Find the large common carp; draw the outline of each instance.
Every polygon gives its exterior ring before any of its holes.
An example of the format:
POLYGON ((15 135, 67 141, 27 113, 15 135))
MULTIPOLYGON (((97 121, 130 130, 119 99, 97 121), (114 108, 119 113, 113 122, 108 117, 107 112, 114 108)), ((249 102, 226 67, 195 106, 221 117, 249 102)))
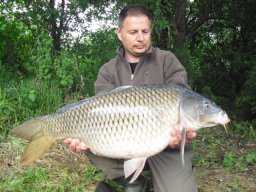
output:
POLYGON ((126 159, 124 166, 124 170, 125 178, 133 174, 132 182, 138 177, 144 166, 147 158, 160 152, 168 146, 172 138, 171 131, 175 128, 179 127, 183 135, 183 140, 181 149, 183 155, 185 136, 185 128, 191 128, 194 130, 205 127, 210 127, 219 124, 225 125, 229 120, 227 114, 217 105, 206 98, 190 90, 174 84, 164 84, 162 85, 152 85, 130 86, 120 87, 109 92, 98 95, 64 107, 52 115, 43 116, 26 122, 16 128, 12 129, 11 133, 19 137, 26 139, 29 143, 21 160, 21 164, 25 165, 30 163, 44 154, 56 141, 67 137, 78 138, 85 143, 87 148, 97 155, 112 158, 126 159))

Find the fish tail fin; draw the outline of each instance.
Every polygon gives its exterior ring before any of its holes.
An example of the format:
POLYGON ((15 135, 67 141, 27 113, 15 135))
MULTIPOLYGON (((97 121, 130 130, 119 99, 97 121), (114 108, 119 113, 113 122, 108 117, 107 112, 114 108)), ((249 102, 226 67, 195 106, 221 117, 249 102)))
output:
POLYGON ((47 134, 43 130, 43 126, 47 118, 43 117, 39 117, 41 118, 34 119, 23 124, 11 130, 11 134, 12 134, 20 138, 22 138, 28 140, 29 142, 28 146, 27 146, 23 155, 20 161, 21 166, 22 165, 27 165, 31 163, 35 160, 40 157, 48 150, 53 146, 57 139, 47 134))

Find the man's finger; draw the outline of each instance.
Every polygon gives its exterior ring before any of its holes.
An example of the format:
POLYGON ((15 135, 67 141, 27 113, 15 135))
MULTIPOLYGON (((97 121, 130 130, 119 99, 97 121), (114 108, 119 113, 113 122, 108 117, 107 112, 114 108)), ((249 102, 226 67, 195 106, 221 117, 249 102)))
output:
POLYGON ((65 138, 67 139, 63 139, 65 140, 63 141, 65 145, 69 145, 71 143, 72 139, 73 138, 65 138))
POLYGON ((81 151, 80 145, 77 145, 76 148, 76 152, 78 153, 82 152, 81 151))
POLYGON ((171 137, 169 144, 169 145, 171 148, 175 148, 175 138, 173 137, 171 137))
POLYGON ((83 141, 82 143, 81 141, 80 145, 81 151, 84 151, 88 149, 83 141))
POLYGON ((81 142, 77 139, 72 139, 71 143, 70 143, 69 147, 71 150, 75 150, 76 148, 76 146, 81 142))
POLYGON ((188 131, 187 134, 187 139, 190 140, 191 140, 196 137, 197 133, 194 131, 188 131))

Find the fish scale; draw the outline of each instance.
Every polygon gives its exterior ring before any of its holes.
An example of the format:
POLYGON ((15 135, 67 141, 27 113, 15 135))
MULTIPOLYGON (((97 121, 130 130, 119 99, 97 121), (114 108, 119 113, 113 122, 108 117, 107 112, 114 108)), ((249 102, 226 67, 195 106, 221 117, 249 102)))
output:
MULTIPOLYGON (((29 143, 21 160, 21 164, 25 165, 31 163, 36 159, 43 155, 57 140, 67 138, 65 137, 79 138, 91 151, 97 155, 111 158, 126 159, 124 166, 124 175, 127 177, 134 173, 131 182, 135 180, 142 170, 147 158, 160 152, 169 145, 170 141, 175 138, 171 135, 171 131, 177 127, 181 130, 187 128, 192 128, 196 130, 203 127, 213 126, 219 123, 224 124, 229 121, 226 113, 213 103, 202 96, 190 90, 173 84, 158 85, 126 86, 112 91, 91 97, 62 108, 54 114, 41 117, 28 121, 10 131, 15 135, 28 140, 29 143)), ((183 133, 183 140, 181 148, 184 149, 185 137, 183 133)))

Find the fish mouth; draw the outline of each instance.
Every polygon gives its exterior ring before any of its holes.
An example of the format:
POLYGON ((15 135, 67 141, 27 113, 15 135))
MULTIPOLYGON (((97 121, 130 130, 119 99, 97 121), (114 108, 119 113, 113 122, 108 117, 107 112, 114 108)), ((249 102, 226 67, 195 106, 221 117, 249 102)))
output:
POLYGON ((221 124, 224 128, 227 133, 227 124, 232 120, 229 119, 227 114, 225 113, 227 112, 221 111, 218 116, 217 121, 216 123, 221 124))

